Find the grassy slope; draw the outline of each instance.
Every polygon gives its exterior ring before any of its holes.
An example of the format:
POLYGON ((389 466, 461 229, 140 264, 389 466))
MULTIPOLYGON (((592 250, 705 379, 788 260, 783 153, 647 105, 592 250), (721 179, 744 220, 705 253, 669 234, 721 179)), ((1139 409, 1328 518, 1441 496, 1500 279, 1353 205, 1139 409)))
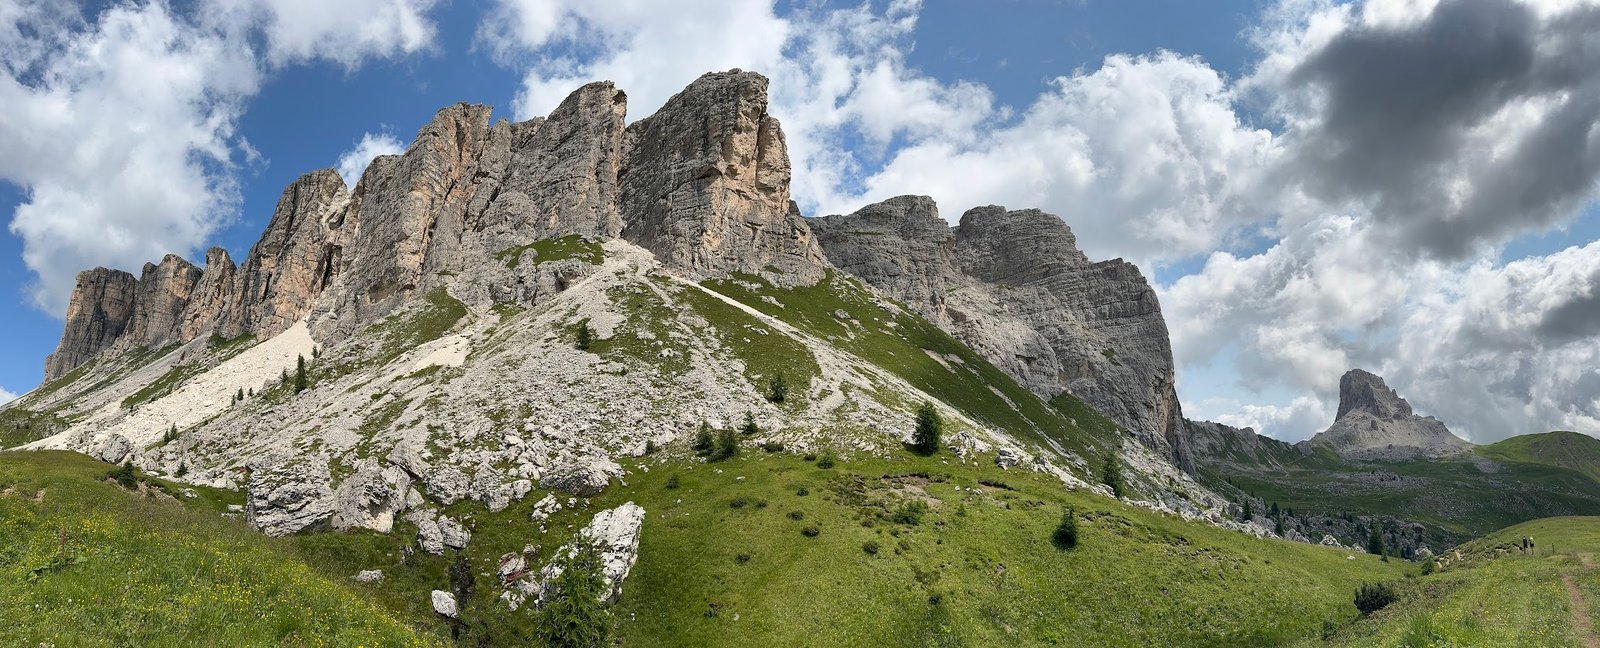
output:
MULTIPOLYGON (((736 279, 706 282, 708 287, 829 342, 879 366, 920 389, 961 410, 973 418, 1006 431, 1020 439, 1047 445, 1058 445, 1098 464, 1094 459, 1117 442, 1117 432, 1088 425, 1081 426, 1060 406, 1044 401, 945 332, 923 318, 901 307, 898 313, 880 305, 870 293, 853 281, 832 273, 812 287, 777 289, 758 277, 742 276, 736 279), (945 358, 943 364, 931 356, 930 351, 945 358), (842 311, 849 319, 836 316, 842 311)), ((1062 396, 1063 403, 1072 401, 1071 396, 1062 396)))
POLYGON ((1580 646, 1562 574, 1566 574, 1581 586, 1591 618, 1600 622, 1600 571, 1592 566, 1596 553, 1600 551, 1600 517, 1564 517, 1540 519, 1510 527, 1459 547, 1468 559, 1439 573, 1409 581, 1399 590, 1400 601, 1366 619, 1342 629, 1334 638, 1333 645, 1366 646, 1580 646), (1523 556, 1512 547, 1523 536, 1535 537, 1539 556, 1523 556))
POLYGON ((1480 458, 1425 460, 1390 463, 1354 464, 1342 462, 1326 451, 1273 467, 1235 463, 1201 465, 1202 477, 1220 489, 1225 480, 1254 495, 1300 511, 1331 513, 1348 512, 1388 515, 1429 525, 1449 545, 1533 518, 1578 514, 1585 515, 1600 514, 1600 482, 1580 471, 1560 466, 1493 456, 1493 463, 1480 458))
POLYGON ((1572 469, 1600 482, 1600 439, 1573 432, 1558 431, 1546 433, 1515 436, 1494 444, 1476 447, 1476 453, 1501 461, 1540 464, 1572 469))
POLYGON ((102 479, 110 466, 74 453, 0 453, 0 583, 0 644, 11 645, 231 645, 435 645, 439 641, 411 630, 394 615, 368 601, 335 577, 317 573, 301 559, 290 543, 266 538, 239 522, 222 519, 218 513, 229 495, 204 489, 201 497, 180 504, 168 498, 134 494, 102 479))

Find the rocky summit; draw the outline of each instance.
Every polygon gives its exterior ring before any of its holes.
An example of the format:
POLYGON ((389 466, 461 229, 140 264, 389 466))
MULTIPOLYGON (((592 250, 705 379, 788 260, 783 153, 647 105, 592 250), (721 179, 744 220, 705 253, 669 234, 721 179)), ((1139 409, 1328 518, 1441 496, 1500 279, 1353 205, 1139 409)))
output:
POLYGON ((1330 448, 1346 459, 1399 460, 1420 457, 1441 457, 1461 454, 1471 450, 1472 444, 1452 434, 1444 424, 1435 418, 1416 415, 1407 401, 1386 385, 1382 378, 1360 369, 1353 369, 1341 377, 1339 404, 1335 421, 1328 429, 1301 443, 1306 449, 1330 448))

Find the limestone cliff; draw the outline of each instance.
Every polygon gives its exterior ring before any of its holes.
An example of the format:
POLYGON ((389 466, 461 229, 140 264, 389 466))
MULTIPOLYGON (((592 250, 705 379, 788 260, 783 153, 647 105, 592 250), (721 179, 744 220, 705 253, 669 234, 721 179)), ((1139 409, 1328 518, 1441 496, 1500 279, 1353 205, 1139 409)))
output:
POLYGON ((1346 459, 1367 460, 1401 460, 1422 457, 1433 458, 1460 454, 1471 450, 1472 444, 1456 436, 1438 419, 1416 415, 1407 401, 1386 385, 1382 378, 1360 369, 1353 369, 1341 377, 1339 405, 1335 421, 1330 428, 1297 445, 1308 449, 1331 448, 1346 459))
POLYGON ((56 351, 46 358, 44 378, 49 381, 69 372, 91 359, 102 350, 112 345, 125 330, 132 315, 138 280, 128 272, 104 268, 96 268, 79 273, 68 307, 62 339, 56 351))
POLYGON ((1117 422, 1142 443, 1191 473, 1194 467, 1175 389, 1170 343, 1155 293, 1135 266, 1120 260, 1090 262, 1077 247, 1073 233, 1060 218, 1035 210, 1010 211, 993 206, 970 209, 953 230, 946 225, 930 197, 901 196, 850 214, 810 220, 829 261, 920 311, 1041 396, 1050 398, 1067 391, 1117 422))
POLYGON ((165 256, 159 265, 146 263, 138 282, 129 326, 119 342, 132 346, 154 346, 171 339, 184 311, 201 276, 201 270, 179 256, 170 254, 165 256))

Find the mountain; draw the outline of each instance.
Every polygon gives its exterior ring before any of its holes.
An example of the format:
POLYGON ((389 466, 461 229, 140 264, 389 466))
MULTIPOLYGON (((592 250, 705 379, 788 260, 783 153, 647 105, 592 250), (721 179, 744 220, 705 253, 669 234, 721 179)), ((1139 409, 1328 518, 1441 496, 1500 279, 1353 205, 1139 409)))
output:
POLYGON ((1475 452, 1483 456, 1502 461, 1544 465, 1574 470, 1600 481, 1600 440, 1587 435, 1566 431, 1555 431, 1546 433, 1518 435, 1496 443, 1477 447, 1475 452))
POLYGON ((1473 445, 1453 434, 1436 418, 1416 416, 1408 402, 1387 386, 1381 377, 1359 369, 1353 369, 1341 377, 1339 405, 1335 421, 1331 427, 1301 443, 1308 449, 1330 448, 1344 458, 1355 460, 1400 460, 1422 457, 1432 458, 1459 455, 1470 451, 1473 445))

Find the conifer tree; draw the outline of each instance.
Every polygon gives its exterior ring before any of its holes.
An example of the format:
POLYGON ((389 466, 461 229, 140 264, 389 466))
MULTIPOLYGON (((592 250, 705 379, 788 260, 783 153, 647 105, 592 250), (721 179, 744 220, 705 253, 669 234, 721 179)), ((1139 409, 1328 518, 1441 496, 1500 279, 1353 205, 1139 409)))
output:
POLYGON ((711 450, 713 446, 713 436, 712 429, 708 422, 702 421, 695 437, 694 448, 697 452, 705 453, 711 450))
POLYGON ((925 401, 918 410, 911 446, 918 452, 924 454, 933 454, 939 449, 942 435, 942 418, 931 402, 925 401))
POLYGON ((1107 457, 1102 473, 1103 482, 1110 487, 1115 497, 1122 497, 1126 489, 1126 485, 1122 475, 1120 463, 1114 455, 1107 457))
POLYGON ((306 362, 303 356, 297 356, 297 364, 294 379, 294 389, 296 393, 303 392, 307 387, 307 383, 306 362))

